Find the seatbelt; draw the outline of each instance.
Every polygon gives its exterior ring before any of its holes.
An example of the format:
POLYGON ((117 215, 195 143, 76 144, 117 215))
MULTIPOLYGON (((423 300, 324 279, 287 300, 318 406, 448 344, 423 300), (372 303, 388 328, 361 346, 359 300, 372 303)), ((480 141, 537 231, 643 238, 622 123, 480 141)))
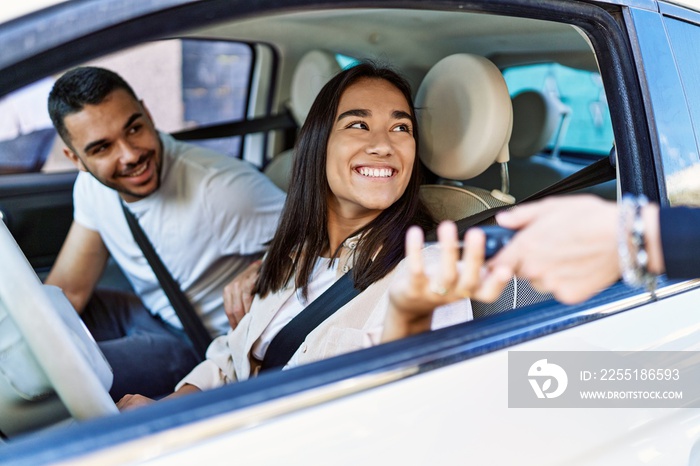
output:
POLYGON ((273 369, 281 369, 287 364, 306 338, 308 334, 329 317, 359 294, 361 290, 355 289, 352 277, 352 270, 342 276, 329 288, 297 315, 274 337, 267 350, 261 367, 262 371, 273 369))
POLYGON ((578 190, 616 179, 616 171, 612 156, 603 158, 574 173, 558 182, 543 189, 525 198, 520 202, 525 202, 540 199, 546 196, 561 194, 578 190))
POLYGON ((159 257, 135 216, 122 201, 122 207, 128 224, 135 240, 140 247, 154 272, 161 286, 177 315, 200 360, 204 360, 206 351, 211 341, 211 336, 204 326, 189 300, 182 291, 179 285, 174 279, 159 257))
POLYGON ((252 119, 200 127, 193 129, 176 132, 171 134, 176 140, 198 140, 219 138, 236 136, 281 129, 287 129, 296 128, 297 124, 289 112, 289 110, 281 114, 252 119))
MULTIPOLYGON (((612 157, 605 157, 593 163, 581 170, 523 199, 515 204, 510 204, 494 207, 477 213, 456 221, 458 232, 460 236, 464 235, 467 229, 484 221, 494 216, 499 212, 506 209, 511 208, 520 203, 537 200, 547 196, 561 194, 589 187, 594 185, 613 180, 616 178, 616 171, 614 165, 611 163, 612 157)), ((437 241, 437 235, 436 230, 426 233, 425 241, 437 241)))

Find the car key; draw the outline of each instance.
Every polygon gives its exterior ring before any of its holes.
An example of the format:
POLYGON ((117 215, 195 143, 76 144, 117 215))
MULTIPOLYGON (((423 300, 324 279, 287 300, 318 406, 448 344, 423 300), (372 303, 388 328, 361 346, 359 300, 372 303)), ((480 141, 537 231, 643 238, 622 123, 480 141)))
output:
POLYGON ((509 243, 516 231, 496 225, 478 226, 478 228, 483 230, 486 236, 485 255, 485 259, 489 259, 495 255, 503 247, 509 243))
MULTIPOLYGON (((516 231, 496 225, 487 225, 485 226, 476 227, 484 231, 486 237, 485 248, 485 259, 489 259, 495 255, 503 247, 509 243, 516 231)), ((425 246, 438 245, 440 243, 435 241, 425 242, 425 246)), ((464 245, 463 241, 458 241, 458 246, 461 250, 464 245)))

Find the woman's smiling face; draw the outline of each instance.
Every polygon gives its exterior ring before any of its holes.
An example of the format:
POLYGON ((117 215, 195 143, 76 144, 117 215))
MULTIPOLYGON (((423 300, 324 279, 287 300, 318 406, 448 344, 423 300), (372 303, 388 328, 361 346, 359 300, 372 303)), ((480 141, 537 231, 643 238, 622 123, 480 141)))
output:
POLYGON ((341 96, 327 146, 326 174, 330 188, 329 208, 342 218, 354 219, 365 217, 371 220, 399 199, 403 194, 410 180, 415 158, 416 148, 411 117, 411 109, 402 92, 386 80, 373 78, 362 78, 348 87, 341 96))

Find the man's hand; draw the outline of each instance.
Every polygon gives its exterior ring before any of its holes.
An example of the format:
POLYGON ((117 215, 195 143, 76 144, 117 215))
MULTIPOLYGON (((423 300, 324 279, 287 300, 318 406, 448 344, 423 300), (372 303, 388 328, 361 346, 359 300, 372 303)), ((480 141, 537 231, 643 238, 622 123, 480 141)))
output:
MULTIPOLYGON (((121 398, 117 404, 118 410, 123 411, 148 405, 157 402, 154 400, 141 395, 135 394, 127 394, 121 398)), ((197 393, 201 391, 198 387, 188 383, 186 383, 176 391, 160 400, 161 401, 175 398, 193 393, 197 393)))
POLYGON ((550 198, 516 207, 512 210, 500 213, 495 217, 501 226, 518 230, 512 240, 489 262, 489 266, 500 266, 509 268, 518 276, 528 279, 536 290, 543 292, 551 292, 558 301, 567 304, 582 302, 616 281, 620 276, 617 239, 618 229, 618 212, 616 204, 591 195, 576 195, 550 198))
POLYGON ((262 262, 260 259, 252 263, 242 272, 235 277, 224 289, 224 305, 225 311, 232 329, 236 328, 241 320, 249 311, 254 297, 253 290, 258 277, 262 262))

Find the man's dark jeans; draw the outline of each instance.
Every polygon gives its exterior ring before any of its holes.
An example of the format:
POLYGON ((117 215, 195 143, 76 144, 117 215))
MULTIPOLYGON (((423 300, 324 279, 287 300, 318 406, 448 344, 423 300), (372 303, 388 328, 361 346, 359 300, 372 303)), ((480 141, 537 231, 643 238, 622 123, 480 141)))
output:
POLYGON ((114 380, 110 393, 115 402, 126 394, 139 394, 152 398, 159 398, 173 392, 175 385, 197 364, 198 359, 184 332, 171 326, 149 312, 143 305, 138 297, 130 293, 114 290, 100 289, 95 291, 81 316, 87 327, 94 337, 113 370, 114 380))

